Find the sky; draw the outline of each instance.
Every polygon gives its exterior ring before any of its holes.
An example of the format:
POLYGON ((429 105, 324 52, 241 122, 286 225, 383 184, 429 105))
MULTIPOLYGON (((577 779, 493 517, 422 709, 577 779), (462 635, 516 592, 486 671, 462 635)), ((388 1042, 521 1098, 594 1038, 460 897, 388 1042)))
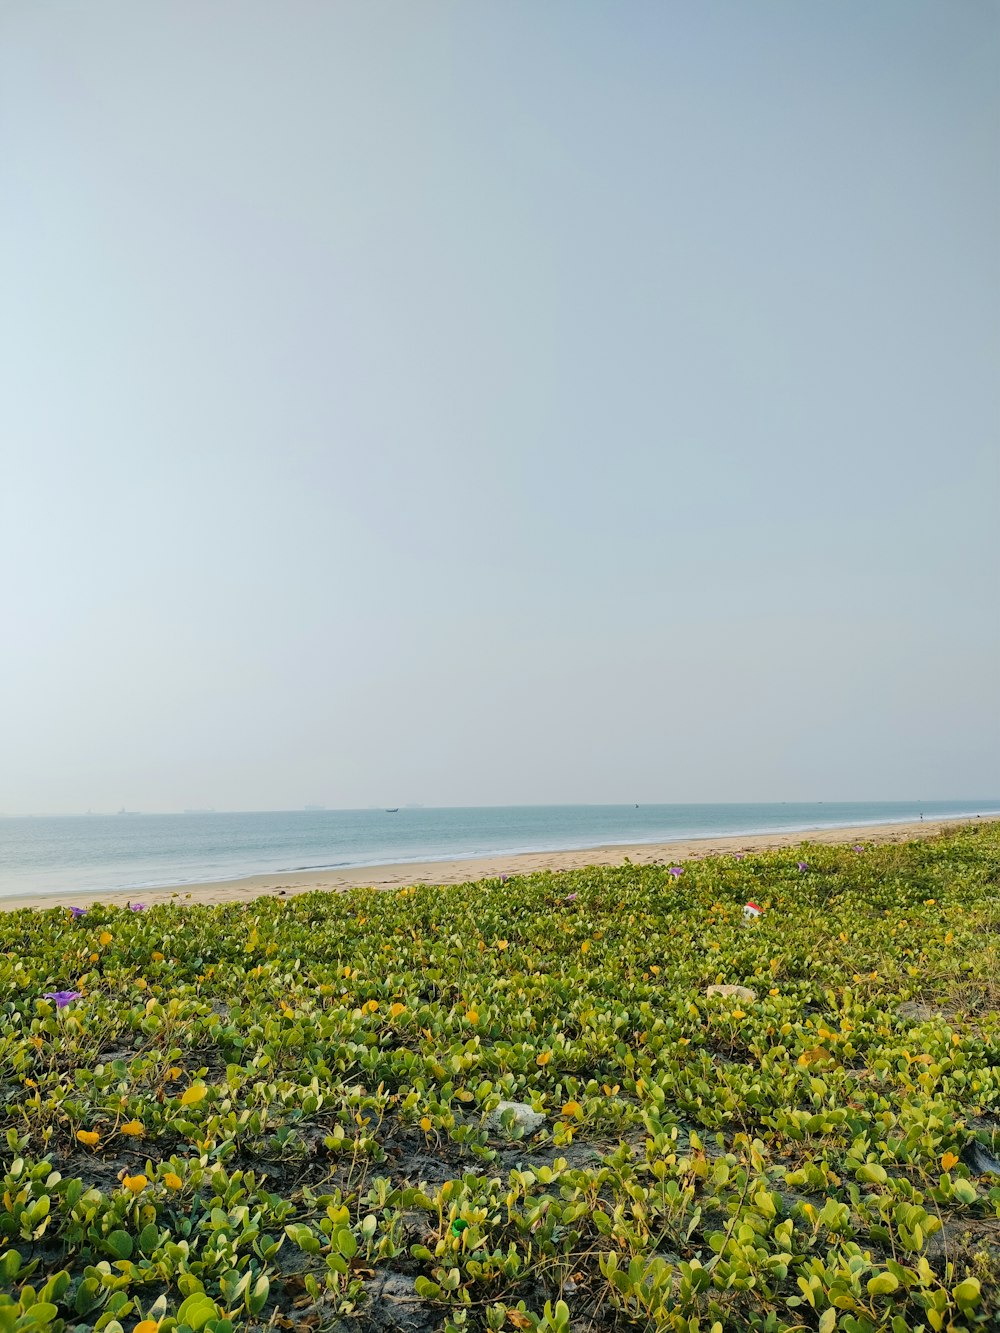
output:
POLYGON ((2 0, 0 17, 0 812, 429 804, 957 798, 1000 795, 1000 7, 988 0, 676 3, 498 0, 213 0, 2 0))

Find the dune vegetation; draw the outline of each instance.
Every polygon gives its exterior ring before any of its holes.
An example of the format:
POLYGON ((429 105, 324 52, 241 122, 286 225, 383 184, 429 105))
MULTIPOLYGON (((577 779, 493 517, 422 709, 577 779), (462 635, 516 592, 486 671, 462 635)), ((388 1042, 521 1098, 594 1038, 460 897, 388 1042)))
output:
POLYGON ((765 1330, 964 1330, 991 1326, 1000 1299, 1000 1043, 1000 825, 983 824, 927 841, 877 848, 818 847, 657 867, 594 869, 443 888, 283 897, 209 908, 176 901, 149 910, 21 911, 0 916, 0 1064, 4 1177, 0 1205, 0 1332, 23 1330, 433 1330, 765 1330))

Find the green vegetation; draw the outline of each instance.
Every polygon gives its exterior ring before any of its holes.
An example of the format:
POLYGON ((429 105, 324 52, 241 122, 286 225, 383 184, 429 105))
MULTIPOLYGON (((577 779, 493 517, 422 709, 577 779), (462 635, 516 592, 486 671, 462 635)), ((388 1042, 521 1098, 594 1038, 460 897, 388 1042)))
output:
POLYGON ((1000 1299, 1000 1177, 977 1173, 999 1149, 1000 826, 987 824, 931 841, 864 850, 825 847, 689 863, 678 876, 661 867, 594 869, 452 888, 275 898, 206 909, 178 902, 139 913, 97 906, 75 920, 64 909, 0 916, 0 1083, 4 1180, 0 1194, 0 1330, 42 1330, 430 1329, 764 1331, 968 1330, 990 1326, 1000 1299), (499 1101, 527 1102, 546 1119, 527 1136, 512 1111, 490 1118, 499 1101), (716 982, 752 988, 754 999, 705 995, 716 982), (743 923, 748 898, 766 908, 760 920, 743 923), (80 991, 61 1007, 43 992, 80 991))

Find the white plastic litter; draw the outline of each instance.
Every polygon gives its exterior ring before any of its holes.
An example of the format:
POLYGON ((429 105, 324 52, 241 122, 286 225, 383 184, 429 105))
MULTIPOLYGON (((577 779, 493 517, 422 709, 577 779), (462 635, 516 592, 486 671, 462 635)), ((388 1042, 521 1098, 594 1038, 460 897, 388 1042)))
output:
POLYGON ((753 989, 741 985, 729 984, 714 984, 707 987, 706 993, 707 997, 730 997, 749 1002, 755 1001, 757 997, 753 989))
POLYGON ((487 1126, 492 1129, 500 1130, 504 1128, 501 1118, 505 1112, 513 1112, 513 1126, 522 1128, 528 1134, 533 1133, 539 1129, 546 1119, 545 1114, 535 1111, 529 1104, 521 1102, 501 1101, 496 1108, 487 1118, 487 1126))

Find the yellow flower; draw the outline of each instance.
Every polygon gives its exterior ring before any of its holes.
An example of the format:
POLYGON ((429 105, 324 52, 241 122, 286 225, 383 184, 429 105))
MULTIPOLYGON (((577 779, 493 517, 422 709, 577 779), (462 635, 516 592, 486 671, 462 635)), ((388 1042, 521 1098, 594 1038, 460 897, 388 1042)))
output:
POLYGON ((99 961, 99 955, 96 953, 91 953, 88 960, 92 963, 95 963, 99 961))
POLYGON ((581 945, 581 952, 584 953, 588 952, 590 948, 590 941, 584 941, 581 945))
POLYGON ((743 1019, 746 1015, 744 1010, 738 1009, 732 1011, 732 1017, 736 1019, 743 1019))
POLYGON ((578 1102, 574 1100, 570 1100, 565 1103, 562 1108, 562 1115, 579 1119, 583 1119, 583 1113, 582 1108, 578 1102))
POLYGON ((152 961, 161 962, 159 961, 164 961, 164 954, 159 951, 154 951, 151 956, 152 961))
POLYGON ((421 1118, 419 1123, 421 1128, 425 1133, 430 1131, 432 1124, 431 1120, 425 1116, 421 1118))
POLYGON ((173 1081, 181 1077, 183 1070, 179 1067, 175 1066, 171 1066, 167 1071, 165 1076, 167 1081, 173 1081))
POLYGON ((119 1126, 119 1132, 125 1135, 140 1137, 144 1134, 145 1128, 142 1122, 138 1120, 131 1120, 119 1126))
POLYGON ((551 1059, 551 1051, 542 1051, 537 1057, 536 1062, 538 1065, 543 1067, 549 1063, 551 1059))
POLYGON ((181 1105, 186 1106, 196 1105, 201 1102, 207 1094, 207 1087, 202 1083, 195 1083, 188 1087, 181 1096, 181 1105))
POLYGON ((183 1182, 180 1177, 172 1172, 167 1172, 163 1178, 165 1186, 172 1190, 181 1190, 183 1182))
POLYGON ((158 1333, 159 1325, 158 1321, 150 1319, 144 1319, 135 1325, 133 1333, 158 1333))
POLYGON ((147 1186, 149 1182, 146 1176, 140 1173, 134 1176, 125 1175, 122 1182, 125 1189, 134 1195, 141 1193, 147 1186))
POLYGON ((946 1152, 941 1156, 940 1160, 943 1170, 948 1171, 958 1163, 959 1157, 952 1153, 946 1152))
POLYGON ((113 937, 111 933, 107 931, 103 931, 99 937, 99 942, 102 946, 106 946, 112 942, 113 937))
POLYGON ((397 1001, 390 1008, 389 1013, 392 1018, 397 1018, 406 1013, 406 1005, 397 1001))
POLYGON ((500 951, 504 951, 508 949, 508 941, 505 939, 497 941, 496 947, 500 951))
POLYGON ((87 1147, 96 1147, 100 1141, 100 1135, 97 1131, 79 1130, 76 1135, 76 1138, 87 1147))
POLYGON ((377 1000, 371 999, 366 1002, 362 1007, 362 1012, 374 1013, 379 1009, 379 1004, 377 1000))

